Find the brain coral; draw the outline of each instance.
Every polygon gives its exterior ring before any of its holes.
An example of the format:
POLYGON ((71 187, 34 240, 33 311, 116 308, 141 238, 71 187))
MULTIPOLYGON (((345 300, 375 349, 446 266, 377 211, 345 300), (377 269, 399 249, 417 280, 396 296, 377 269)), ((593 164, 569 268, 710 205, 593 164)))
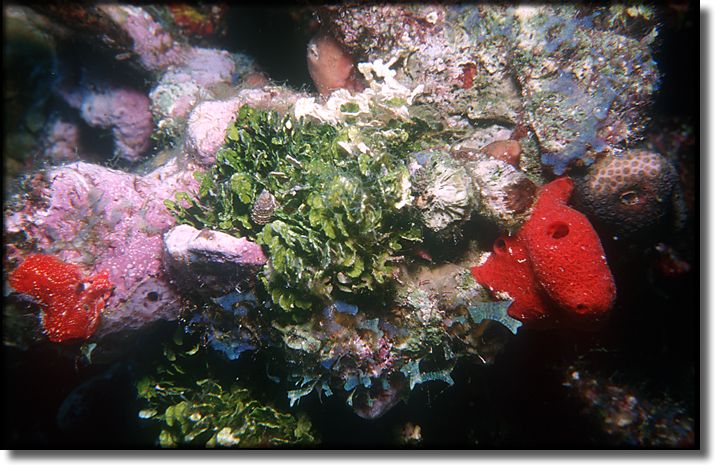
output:
POLYGON ((677 181, 676 171, 667 159, 656 153, 643 150, 630 150, 617 157, 611 157, 602 159, 593 165, 588 174, 577 185, 578 202, 584 210, 605 226, 620 234, 630 234, 642 231, 660 222, 667 213, 674 198, 677 181))

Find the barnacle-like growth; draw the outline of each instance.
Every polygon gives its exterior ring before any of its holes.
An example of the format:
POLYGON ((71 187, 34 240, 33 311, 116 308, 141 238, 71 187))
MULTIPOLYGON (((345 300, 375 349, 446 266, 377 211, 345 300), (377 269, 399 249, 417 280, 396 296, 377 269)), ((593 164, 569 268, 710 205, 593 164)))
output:
POLYGON ((244 107, 240 109, 236 122, 228 128, 226 145, 217 153, 217 162, 212 170, 199 176, 201 186, 197 199, 181 196, 190 206, 168 201, 167 206, 177 214, 179 221, 200 228, 208 227, 247 236, 264 246, 270 259, 262 279, 274 302, 287 311, 310 308, 319 301, 327 302, 345 293, 356 294, 378 290, 392 280, 394 268, 390 263, 405 243, 419 241, 422 235, 416 214, 410 207, 412 200, 409 172, 405 160, 409 153, 422 149, 422 135, 428 132, 428 124, 418 120, 392 118, 363 126, 345 123, 327 124, 244 107))

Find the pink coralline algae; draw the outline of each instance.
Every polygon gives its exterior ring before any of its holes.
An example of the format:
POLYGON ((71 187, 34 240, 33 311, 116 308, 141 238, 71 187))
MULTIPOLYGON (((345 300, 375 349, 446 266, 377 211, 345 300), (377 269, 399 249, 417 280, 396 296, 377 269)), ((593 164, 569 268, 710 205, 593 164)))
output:
MULTIPOLYGON (((31 196, 33 200, 20 210, 6 217, 6 231, 11 234, 23 233, 33 239, 36 250, 57 256, 61 260, 81 264, 94 273, 107 269, 109 281, 115 286, 114 294, 109 298, 98 332, 99 336, 125 329, 135 329, 158 319, 175 320, 178 310, 177 305, 179 296, 171 286, 162 266, 162 234, 174 225, 174 220, 163 204, 163 199, 170 197, 178 190, 192 192, 197 186, 190 170, 182 170, 173 161, 144 176, 138 176, 83 162, 79 162, 52 169, 45 176, 46 185, 39 184, 31 196)), ((7 243, 8 260, 20 260, 26 255, 24 242, 7 243)))
POLYGON ((157 72, 166 68, 171 65, 180 64, 183 60, 188 46, 180 43, 173 38, 171 34, 152 18, 150 14, 140 7, 131 5, 106 4, 99 7, 127 32, 134 42, 134 51, 139 57, 141 62, 148 70, 157 72))
POLYGON ((149 98, 143 93, 132 88, 110 85, 85 75, 78 86, 73 88, 59 90, 61 94, 69 105, 79 110, 82 119, 91 126, 104 129, 111 129, 115 144, 113 154, 130 162, 138 161, 150 147, 153 124, 149 98))
POLYGON ((187 135, 185 145, 187 152, 198 165, 209 166, 215 162, 215 155, 219 148, 225 143, 228 126, 236 120, 238 109, 245 104, 249 105, 255 108, 273 108, 279 111, 285 111, 299 98, 306 95, 288 89, 277 87, 267 87, 259 89, 243 89, 232 98, 225 100, 206 101, 196 105, 189 116, 187 126, 187 135))
POLYGON ((581 214, 565 205, 573 189, 573 182, 568 178, 560 178, 543 187, 530 218, 515 236, 498 239, 494 246, 494 251, 484 264, 471 268, 475 279, 495 292, 507 293, 513 301, 508 311, 509 315, 526 323, 548 326, 557 323, 589 324, 597 322, 605 316, 612 306, 615 299, 616 288, 599 239, 588 220, 581 214))

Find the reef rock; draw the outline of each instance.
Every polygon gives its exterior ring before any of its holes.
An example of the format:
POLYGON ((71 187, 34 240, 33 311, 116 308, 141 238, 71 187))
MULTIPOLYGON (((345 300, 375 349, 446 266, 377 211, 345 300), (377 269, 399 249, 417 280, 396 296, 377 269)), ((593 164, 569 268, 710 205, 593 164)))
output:
POLYGON ((267 259, 260 246, 244 238, 238 238, 219 231, 198 230, 188 225, 178 225, 164 235, 165 258, 167 266, 178 285, 185 289, 190 289, 197 292, 217 296, 224 295, 234 291, 244 282, 254 277, 256 272, 266 263, 267 259))
POLYGON ((453 156, 462 161, 465 168, 472 180, 478 198, 477 207, 480 213, 509 228, 517 226, 527 218, 534 202, 537 189, 536 185, 523 173, 507 162, 476 151, 468 150, 458 145, 452 148, 453 156))
POLYGON ((547 326, 561 323, 587 325, 597 322, 607 314, 615 299, 616 288, 599 239, 586 217, 565 205, 573 189, 573 182, 568 178, 560 178, 543 187, 531 216, 515 236, 499 238, 495 243, 493 252, 484 263, 471 269, 476 281, 500 295, 506 294, 514 301, 508 309, 508 315, 527 324, 547 326))
POLYGON ((305 97, 305 94, 300 94, 285 88, 268 86, 260 89, 243 89, 234 96, 225 100, 205 101, 195 106, 188 118, 187 134, 185 146, 188 153, 196 163, 202 166, 212 165, 215 161, 215 155, 218 150, 226 141, 226 133, 229 125, 235 121, 240 107, 247 104, 255 108, 270 108, 280 112, 285 112, 301 97, 305 97))
POLYGON ((576 198, 579 205, 600 224, 604 225, 609 231, 622 235, 629 235, 647 230, 660 223, 673 206, 679 210, 678 181, 677 172, 667 159, 656 153, 643 150, 632 150, 615 157, 604 158, 592 166, 587 175, 576 184, 576 198))
POLYGON ((93 76, 89 76, 85 73, 77 86, 61 88, 59 92, 68 104, 79 111, 82 119, 90 126, 103 129, 111 129, 114 140, 114 155, 131 162, 139 161, 142 156, 150 147, 153 124, 149 99, 143 92, 124 86, 115 86, 93 76))
POLYGON ((162 234, 174 225, 174 219, 163 203, 164 199, 172 196, 178 190, 192 192, 198 187, 191 168, 185 170, 178 167, 174 160, 144 176, 130 174, 83 162, 74 163, 51 169, 46 174, 39 173, 30 180, 30 193, 23 198, 12 199, 10 203, 17 211, 6 216, 5 229, 9 239, 6 243, 6 256, 12 266, 23 260, 26 255, 39 252, 56 256, 60 260, 81 266, 90 275, 106 270, 114 291, 108 300, 96 333, 97 337, 125 329, 137 329, 150 322, 160 319, 174 320, 178 314, 178 295, 168 283, 161 262, 163 245, 162 234))

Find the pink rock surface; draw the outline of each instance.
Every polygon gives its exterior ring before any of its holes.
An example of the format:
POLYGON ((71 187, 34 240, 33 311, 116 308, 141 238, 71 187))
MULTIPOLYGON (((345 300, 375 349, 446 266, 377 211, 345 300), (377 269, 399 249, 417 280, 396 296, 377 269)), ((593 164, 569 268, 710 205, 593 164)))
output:
POLYGON ((188 46, 175 41, 171 34, 152 18, 143 8, 133 5, 103 4, 98 7, 111 17, 114 21, 122 27, 133 40, 134 44, 134 52, 139 56, 142 63, 148 70, 156 72, 162 71, 169 66, 183 63, 188 46))
POLYGON ((116 156, 133 162, 139 160, 150 147, 153 125, 149 98, 143 93, 134 89, 109 85, 85 73, 77 86, 66 86, 58 90, 60 94, 70 106, 79 110, 81 118, 91 126, 106 129, 111 129, 115 144, 114 151, 116 156))
POLYGON ((57 117, 52 120, 49 124, 49 128, 43 142, 43 155, 52 162, 56 164, 71 161, 77 161, 79 158, 78 154, 79 138, 79 128, 76 123, 57 117))
MULTIPOLYGON (((161 319, 174 320, 179 312, 178 293, 170 286, 162 265, 162 234, 174 225, 174 219, 163 204, 163 199, 172 197, 175 190, 192 192, 198 187, 190 169, 181 168, 173 161, 144 176, 138 176, 83 162, 74 163, 50 170, 30 195, 33 200, 25 205, 23 209, 6 217, 6 233, 23 233, 37 241, 33 251, 54 255, 64 261, 82 265, 89 275, 104 270, 109 271, 109 280, 116 287, 102 315, 97 337, 125 329, 137 329, 149 322, 161 319)), ((27 254, 24 243, 8 244, 7 258, 15 260, 27 254)))
POLYGON ((243 89, 230 99, 203 102, 194 107, 188 119, 187 134, 185 146, 187 152, 198 165, 207 166, 215 163, 215 154, 224 143, 228 126, 236 120, 237 112, 242 105, 248 104, 256 108, 269 108, 283 113, 299 98, 308 95, 279 87, 266 86, 262 88, 252 89, 243 89))

